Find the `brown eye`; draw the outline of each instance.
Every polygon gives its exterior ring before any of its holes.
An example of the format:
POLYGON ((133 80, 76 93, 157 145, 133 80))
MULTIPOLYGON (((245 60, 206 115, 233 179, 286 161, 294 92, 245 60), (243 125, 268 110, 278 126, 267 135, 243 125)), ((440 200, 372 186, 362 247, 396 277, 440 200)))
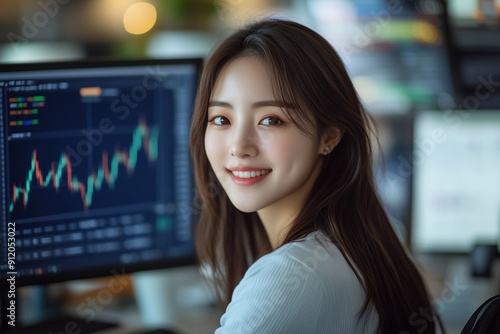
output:
POLYGON ((263 125, 270 126, 275 126, 282 125, 283 123, 283 121, 279 118, 275 116, 270 116, 265 118, 261 121, 262 126, 263 125))
POLYGON ((226 125, 230 124, 229 120, 225 117, 221 116, 215 116, 217 117, 213 117, 209 122, 214 124, 217 125, 226 125))

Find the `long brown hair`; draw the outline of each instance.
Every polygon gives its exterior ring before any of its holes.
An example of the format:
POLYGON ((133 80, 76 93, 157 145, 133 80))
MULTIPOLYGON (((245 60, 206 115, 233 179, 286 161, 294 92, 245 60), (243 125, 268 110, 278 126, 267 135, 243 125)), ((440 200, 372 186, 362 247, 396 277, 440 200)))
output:
POLYGON ((294 106, 293 110, 287 110, 291 119, 303 131, 306 124, 315 124, 318 136, 333 127, 343 131, 343 137, 332 153, 325 157, 322 170, 309 196, 285 238, 283 244, 297 240, 316 230, 322 231, 341 251, 363 286, 366 298, 359 315, 360 320, 370 307, 375 307, 379 318, 378 333, 397 333, 401 331, 435 333, 435 323, 440 321, 432 306, 421 276, 398 239, 376 193, 373 174, 369 119, 360 102, 340 57, 326 40, 309 28, 290 21, 266 19, 241 28, 218 45, 205 62, 199 84, 191 130, 191 153, 201 210, 195 237, 200 262, 210 267, 221 299, 228 303, 235 288, 248 268, 256 259, 272 250, 262 223, 256 213, 243 213, 233 206, 217 179, 206 156, 204 144, 208 105, 217 78, 223 67, 236 58, 248 55, 259 57, 268 68, 276 97, 294 106), (415 329, 415 317, 423 308, 435 316, 426 318, 427 325, 415 329))

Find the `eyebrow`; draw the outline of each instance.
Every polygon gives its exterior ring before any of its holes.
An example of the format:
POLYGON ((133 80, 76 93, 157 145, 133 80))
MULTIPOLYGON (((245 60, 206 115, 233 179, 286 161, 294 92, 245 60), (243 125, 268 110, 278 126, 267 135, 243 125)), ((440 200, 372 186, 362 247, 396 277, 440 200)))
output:
MULTIPOLYGON (((259 101, 252 104, 252 109, 255 109, 268 106, 275 107, 288 108, 292 108, 294 107, 290 104, 283 101, 273 100, 265 100, 263 101, 259 101)), ((209 103, 208 107, 222 107, 230 109, 233 109, 233 107, 230 103, 222 101, 216 100, 211 100, 213 101, 209 101, 209 103)))

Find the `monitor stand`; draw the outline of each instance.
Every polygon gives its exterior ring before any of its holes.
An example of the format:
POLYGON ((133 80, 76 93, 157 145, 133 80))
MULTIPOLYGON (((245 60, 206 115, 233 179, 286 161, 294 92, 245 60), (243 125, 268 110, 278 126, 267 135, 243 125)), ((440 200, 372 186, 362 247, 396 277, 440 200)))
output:
POLYGON ((0 313, 1 317, 0 324, 0 332, 7 334, 54 334, 77 333, 81 334, 90 333, 114 327, 116 324, 97 321, 90 321, 72 316, 60 315, 63 313, 56 304, 52 302, 47 293, 47 288, 43 286, 30 287, 33 291, 32 300, 28 301, 29 305, 23 305, 23 300, 17 296, 15 300, 15 309, 14 313, 7 309, 11 303, 6 294, 2 292, 0 307, 0 313), (26 313, 26 317, 30 318, 29 324, 22 324, 22 313, 26 313))

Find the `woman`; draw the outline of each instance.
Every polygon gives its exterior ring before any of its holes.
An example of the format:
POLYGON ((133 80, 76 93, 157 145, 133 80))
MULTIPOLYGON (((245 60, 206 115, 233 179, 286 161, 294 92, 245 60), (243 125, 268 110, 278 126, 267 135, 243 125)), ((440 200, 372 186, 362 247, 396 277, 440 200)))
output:
POLYGON ((376 194, 372 172, 369 122, 340 58, 327 41, 310 29, 294 22, 279 20, 263 20, 241 29, 224 40, 207 59, 200 79, 191 131, 191 154, 202 208, 196 230, 197 249, 201 263, 210 267, 221 299, 228 305, 216 334, 232 333, 434 333, 438 320, 420 274, 400 243, 376 194))

